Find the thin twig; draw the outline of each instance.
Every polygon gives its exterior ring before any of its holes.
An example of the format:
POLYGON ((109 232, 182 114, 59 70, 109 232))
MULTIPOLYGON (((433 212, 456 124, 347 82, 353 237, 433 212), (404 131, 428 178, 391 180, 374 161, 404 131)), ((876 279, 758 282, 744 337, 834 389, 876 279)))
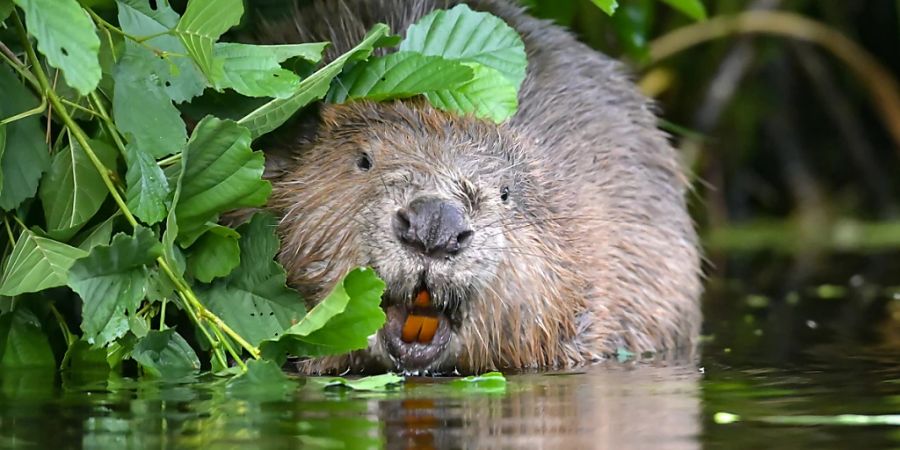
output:
POLYGON ((900 152, 900 87, 888 70, 863 48, 839 32, 821 23, 793 13, 766 11, 751 11, 731 16, 721 16, 678 29, 655 40, 650 45, 650 60, 654 64, 696 45, 731 35, 753 33, 778 35, 815 43, 826 49, 847 65, 862 81, 895 143, 898 152, 900 152))

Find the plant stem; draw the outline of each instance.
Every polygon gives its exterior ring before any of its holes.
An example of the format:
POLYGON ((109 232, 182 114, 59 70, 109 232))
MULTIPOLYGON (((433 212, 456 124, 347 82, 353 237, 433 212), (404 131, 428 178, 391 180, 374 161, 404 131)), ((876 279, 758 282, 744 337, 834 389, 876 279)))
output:
POLYGON ((65 340, 67 348, 73 344, 74 340, 74 336, 71 332, 63 316, 57 309, 54 304, 50 303, 49 306, 51 312, 55 317, 58 323, 65 340))
POLYGON ((127 158, 126 147, 119 134, 114 124, 112 119, 104 107, 100 98, 95 91, 89 94, 93 105, 99 112, 99 116, 107 129, 113 140, 123 157, 127 158))
POLYGON ((41 103, 37 107, 27 110, 4 119, 0 121, 0 125, 4 125, 22 119, 35 115, 43 113, 47 106, 47 102, 45 97, 41 97, 41 103))
POLYGON ((18 57, 0 40, 0 56, 15 70, 25 79, 29 82, 36 91, 40 88, 39 84, 32 74, 29 73, 23 62, 19 61, 18 57))
POLYGON ((8 237, 11 244, 16 242, 16 239, 13 234, 6 215, 4 215, 3 220, 6 232, 8 237))
MULTIPOLYGON (((37 62, 39 61, 29 41, 25 28, 15 10, 12 15, 20 38, 26 50, 29 60, 33 62, 33 71, 41 87, 42 95, 46 96, 67 128, 75 137, 99 173, 108 190, 126 219, 133 228, 137 228, 139 224, 133 215, 109 176, 106 168, 96 155, 90 145, 84 132, 72 118, 55 92, 51 87, 48 80, 37 62)), ((175 284, 187 310, 209 340, 211 344, 215 346, 216 342, 202 326, 201 319, 209 320, 250 353, 255 358, 260 358, 260 352, 256 347, 250 344, 216 315, 204 307, 190 288, 174 273, 169 265, 161 256, 155 260, 167 275, 175 284)), ((220 354, 216 354, 223 366, 227 366, 220 354)), ((226 340, 219 343, 227 348, 231 346, 226 340)), ((230 353, 235 352, 231 348, 230 353)))
POLYGON ((50 86, 48 79, 38 64, 39 60, 30 44, 25 28, 16 12, 12 12, 15 24, 29 59, 33 64, 32 69, 39 82, 43 96, 46 96, 50 103, 55 109, 60 118, 73 135, 98 171, 102 180, 128 222, 134 227, 138 226, 138 222, 132 214, 110 178, 108 174, 108 170, 99 159, 88 142, 87 137, 84 132, 71 117, 59 98, 50 86))

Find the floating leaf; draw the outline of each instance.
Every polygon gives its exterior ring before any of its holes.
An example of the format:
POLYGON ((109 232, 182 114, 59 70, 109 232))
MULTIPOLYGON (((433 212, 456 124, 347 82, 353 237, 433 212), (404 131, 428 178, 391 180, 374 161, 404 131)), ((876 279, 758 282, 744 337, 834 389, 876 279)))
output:
POLYGON ((44 367, 53 368, 57 364, 48 339, 42 328, 39 319, 27 308, 19 307, 14 311, 0 316, 0 368, 25 368, 44 367))
MULTIPOLYGON (((98 171, 85 151, 77 141, 72 139, 69 146, 55 154, 52 160, 50 169, 41 182, 39 193, 50 235, 66 239, 73 235, 97 213, 109 193, 98 171)), ((118 153, 116 149, 101 141, 89 140, 89 145, 105 168, 115 170, 118 153)))
POLYGON ((69 269, 76 260, 87 255, 86 251, 40 236, 29 230, 24 230, 17 240, 12 252, 7 261, 0 283, 0 295, 11 296, 29 292, 36 292, 53 287, 65 285, 67 282, 69 269))
POLYGON ((146 228, 137 227, 133 236, 122 234, 115 235, 110 246, 98 246, 93 248, 89 255, 78 260, 73 264, 69 272, 69 285, 82 299, 82 329, 88 342, 98 346, 103 346, 125 333, 129 328, 126 313, 133 315, 137 310, 147 291, 149 272, 146 265, 152 263, 156 257, 161 256, 161 246, 153 232, 146 228))
POLYGON ((474 76, 471 80, 453 88, 430 92, 425 94, 431 104, 440 109, 460 114, 472 114, 480 118, 487 118, 497 123, 502 123, 516 113, 518 104, 516 87, 503 77, 498 71, 483 65, 475 64, 471 66, 474 72, 474 76))
POLYGON ((145 337, 138 340, 132 352, 132 358, 139 363, 147 375, 164 378, 179 378, 187 376, 199 371, 200 363, 196 354, 184 338, 173 329, 169 329, 162 331, 151 330, 145 337))
POLYGON ((404 377, 393 373, 386 373, 386 374, 364 377, 357 379, 349 380, 342 377, 323 377, 309 378, 313 382, 328 387, 341 386, 349 388, 356 391, 383 391, 387 390, 391 387, 401 383, 405 380, 404 377))
POLYGON ((214 61, 213 52, 214 44, 222 34, 233 26, 238 24, 243 13, 243 0, 190 0, 184 14, 173 31, 178 35, 188 52, 202 72, 206 75, 211 84, 216 85, 219 78, 222 74, 222 60, 214 61))
POLYGON ((458 62, 447 60, 438 56, 426 56, 412 52, 391 53, 383 57, 373 58, 366 62, 358 64, 340 77, 340 83, 335 83, 327 98, 329 102, 342 103, 350 99, 364 98, 377 101, 409 97, 431 91, 450 88, 472 79, 473 73, 472 69, 458 62))
POLYGON ((62 70, 66 83, 83 95, 87 95, 95 89, 101 77, 101 69, 98 57, 100 43, 93 22, 76 0, 13 0, 25 13, 25 20, 28 32, 36 37, 39 51, 47 57, 47 62, 52 66, 62 70))
POLYGON ((127 205, 133 214, 149 225, 159 222, 167 216, 167 210, 165 202, 169 195, 169 186, 167 178, 151 154, 143 151, 130 143, 126 148, 126 159, 128 167, 126 174, 127 191, 126 191, 127 205))
MULTIPOLYGON (((48 147, 44 141, 44 135, 38 116, 31 116, 6 124, 6 147, 0 160, 0 171, 2 171, 2 189, 0 189, 0 209, 9 210, 17 208, 24 200, 33 196, 37 191, 40 178, 49 166, 50 160, 48 147)), ((0 117, 6 118, 34 108, 39 105, 37 100, 6 65, 0 65, 0 90, 3 94, 0 103, 0 117)))
POLYGON ((695 20, 705 20, 707 17, 706 9, 700 0, 662 0, 662 1, 695 20))
POLYGON ((214 56, 224 62, 223 74, 217 84, 217 89, 230 88, 243 95, 255 97, 275 97, 282 98, 290 96, 300 83, 300 77, 289 70, 281 68, 280 63, 292 57, 300 57, 312 63, 318 62, 327 43, 315 43, 288 45, 253 45, 234 43, 216 43, 214 49, 214 56))
POLYGON ((220 213, 244 207, 260 206, 265 203, 271 190, 271 184, 261 178, 265 168, 263 152, 254 152, 250 147, 250 134, 247 129, 229 120, 221 120, 208 115, 196 126, 181 160, 181 172, 178 178, 176 196, 172 206, 178 229, 178 241, 184 248, 191 244, 217 221, 220 213))
POLYGON ((377 24, 370 30, 362 41, 355 47, 303 80, 291 96, 283 99, 275 99, 256 109, 237 122, 248 128, 253 139, 272 131, 289 119, 294 113, 304 106, 325 96, 333 79, 339 74, 348 61, 368 58, 378 42, 389 35, 389 26, 382 24, 377 24))
POLYGON ((261 349, 266 356, 277 361, 287 353, 299 356, 320 356, 343 353, 364 348, 368 346, 368 337, 381 328, 385 320, 385 316, 380 304, 385 285, 371 269, 361 268, 352 271, 333 290, 330 294, 315 307, 298 323, 289 329, 279 338, 262 342, 261 349))
POLYGON ((460 4, 449 10, 439 10, 427 15, 408 28, 405 38, 400 45, 400 51, 409 51, 429 55, 439 56, 445 59, 477 63, 495 70, 512 83, 517 91, 524 79, 527 63, 524 44, 518 32, 499 18, 488 13, 472 11, 466 4, 460 4))
POLYGON ((277 222, 270 214, 257 214, 247 223, 238 228, 240 252, 240 264, 228 277, 216 280, 210 288, 199 293, 204 303, 249 342, 255 346, 265 339, 275 338, 301 319, 305 313, 304 303, 298 294, 286 286, 286 276, 283 268, 273 260, 279 249, 279 243, 275 233, 277 222))
POLYGON ((490 372, 480 375, 466 377, 452 381, 449 385, 457 389, 468 390, 476 390, 482 392, 505 392, 507 384, 506 378, 499 372, 490 372))

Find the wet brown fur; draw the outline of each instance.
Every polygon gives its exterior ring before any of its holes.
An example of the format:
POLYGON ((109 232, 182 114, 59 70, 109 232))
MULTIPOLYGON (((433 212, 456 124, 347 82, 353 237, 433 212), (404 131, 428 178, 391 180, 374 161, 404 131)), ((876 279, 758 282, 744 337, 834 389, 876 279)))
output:
MULTIPOLYGON (((656 127, 651 103, 637 92, 620 64, 584 46, 559 27, 530 17, 517 7, 498 0, 466 1, 474 9, 488 11, 504 19, 524 37, 529 61, 527 77, 521 89, 519 111, 511 121, 500 126, 435 110, 421 100, 323 106, 314 134, 298 136, 287 148, 289 156, 273 171, 274 193, 269 207, 281 215, 282 252, 279 257, 289 272, 289 282, 315 303, 352 267, 371 264, 384 276, 391 290, 412 296, 413 282, 403 278, 410 261, 388 232, 390 215, 420 191, 437 192, 464 205, 477 228, 469 254, 435 269, 466 292, 447 292, 446 299, 467 298, 450 365, 467 373, 500 368, 566 367, 603 358, 621 348, 636 352, 694 348, 700 325, 698 298, 701 291, 696 235, 683 203, 687 184, 671 145, 656 127), (501 182, 514 184, 512 205, 500 205, 494 186, 501 182), (373 153, 375 165, 371 172, 359 172, 353 163, 362 150, 373 153)), ((318 0, 298 3, 287 25, 269 26, 268 43, 332 40, 331 57, 352 47, 375 22, 387 22, 397 34, 424 14, 456 3, 437 0, 318 0)), ((392 369, 376 339, 369 350, 307 362, 300 368, 311 373, 392 369)))

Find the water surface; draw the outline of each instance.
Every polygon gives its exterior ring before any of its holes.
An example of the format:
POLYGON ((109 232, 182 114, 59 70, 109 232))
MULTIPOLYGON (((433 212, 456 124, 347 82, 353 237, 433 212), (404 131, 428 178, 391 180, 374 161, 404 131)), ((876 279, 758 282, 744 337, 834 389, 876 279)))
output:
POLYGON ((0 447, 9 448, 464 448, 727 448, 731 449, 788 448, 900 448, 900 426, 792 425, 773 423, 786 417, 815 416, 826 420, 842 414, 900 415, 900 292, 889 283, 900 259, 889 257, 831 257, 823 263, 763 256, 717 262, 718 271, 729 275, 711 279, 705 302, 706 318, 702 356, 694 361, 671 362, 637 356, 626 361, 612 361, 567 373, 510 375, 505 389, 456 389, 444 379, 409 379, 404 386, 389 392, 352 392, 328 389, 298 379, 295 389, 248 392, 227 388, 221 380, 209 377, 171 382, 108 378, 84 373, 0 372, 0 447), (736 423, 721 423, 721 412, 741 416, 736 423))

